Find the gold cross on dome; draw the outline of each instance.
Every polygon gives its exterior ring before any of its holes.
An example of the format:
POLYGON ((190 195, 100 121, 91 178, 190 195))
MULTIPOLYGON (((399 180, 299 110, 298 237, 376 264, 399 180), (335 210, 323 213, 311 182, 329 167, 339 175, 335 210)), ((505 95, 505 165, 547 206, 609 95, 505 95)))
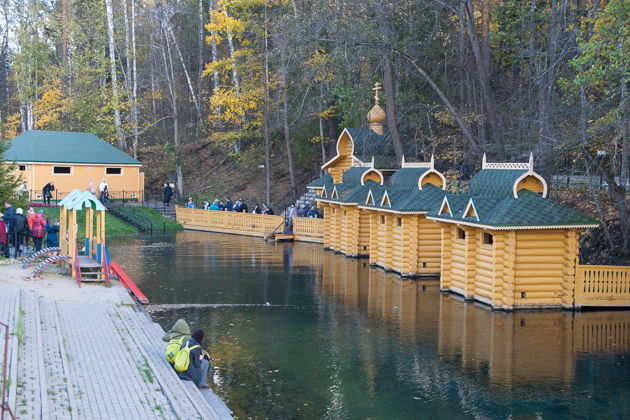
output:
POLYGON ((382 88, 382 86, 380 82, 376 82, 374 86, 375 87, 371 89, 375 91, 375 97, 374 97, 377 103, 378 103, 379 97, 379 90, 383 89, 382 88))

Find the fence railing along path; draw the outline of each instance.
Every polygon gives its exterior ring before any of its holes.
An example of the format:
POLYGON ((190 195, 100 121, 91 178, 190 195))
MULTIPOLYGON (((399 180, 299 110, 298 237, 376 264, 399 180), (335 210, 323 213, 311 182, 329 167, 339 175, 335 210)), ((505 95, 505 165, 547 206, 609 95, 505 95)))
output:
POLYGON ((630 267, 618 266, 584 265, 578 265, 576 270, 575 307, 588 306, 630 306, 630 267))
POLYGON ((311 218, 297 217, 293 219, 293 230, 294 240, 297 240, 310 242, 323 243, 324 233, 324 219, 316 218, 311 218))
MULTIPOLYGON (((264 237, 283 232, 285 218, 281 215, 262 215, 246 213, 192 209, 176 207, 177 221, 186 229, 264 237)), ((295 240, 323 243, 324 219, 300 218, 295 217, 293 221, 293 235, 295 240)))

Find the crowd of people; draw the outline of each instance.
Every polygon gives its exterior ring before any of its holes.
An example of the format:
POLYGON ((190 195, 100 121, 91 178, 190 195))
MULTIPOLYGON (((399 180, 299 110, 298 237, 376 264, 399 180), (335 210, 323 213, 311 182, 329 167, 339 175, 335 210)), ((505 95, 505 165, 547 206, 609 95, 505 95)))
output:
POLYGON ((59 220, 55 221, 50 217, 44 219, 44 210, 36 212, 32 207, 27 210, 26 216, 22 208, 14 208, 9 200, 4 203, 4 212, 0 211, 0 254, 7 258, 10 258, 10 249, 13 248, 13 257, 17 258, 28 250, 24 248, 31 248, 36 252, 42 249, 43 244, 46 239, 46 247, 55 247, 59 246, 59 241, 58 237, 59 229, 59 220))
MULTIPOLYGON (((55 190, 55 186, 53 181, 49 181, 42 189, 42 200, 45 205, 50 205, 53 198, 53 193, 55 190)), ((98 185, 98 198, 104 205, 109 201, 109 186, 104 177, 98 185)), ((18 196, 22 197, 29 194, 28 186, 26 182, 22 182, 19 186, 17 191, 18 196)), ((91 192, 92 194, 97 195, 97 190, 94 186, 93 180, 89 179, 87 183, 87 191, 91 192)))

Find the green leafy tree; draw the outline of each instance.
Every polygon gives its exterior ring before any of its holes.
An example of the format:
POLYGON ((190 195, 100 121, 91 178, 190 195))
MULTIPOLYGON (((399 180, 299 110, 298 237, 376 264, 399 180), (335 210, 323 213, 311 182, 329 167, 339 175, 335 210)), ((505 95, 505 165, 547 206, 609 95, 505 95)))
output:
MULTIPOLYGON (((20 178, 14 175, 15 166, 13 163, 5 162, 4 154, 8 148, 8 143, 4 143, 0 142, 0 202, 3 203, 8 200, 19 201, 17 196, 16 191, 21 181, 20 178)), ((5 210, 3 206, 0 210, 1 211, 5 210)))

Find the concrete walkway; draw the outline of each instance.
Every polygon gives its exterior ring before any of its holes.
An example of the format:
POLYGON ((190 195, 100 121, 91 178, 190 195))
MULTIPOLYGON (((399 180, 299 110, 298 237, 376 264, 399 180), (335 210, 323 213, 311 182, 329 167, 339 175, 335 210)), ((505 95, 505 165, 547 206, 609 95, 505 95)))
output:
MULTIPOLYGON (((11 325, 9 349, 9 403, 19 419, 178 419, 232 419, 229 410, 213 392, 199 392, 192 383, 180 380, 163 356, 165 345, 161 340, 164 331, 122 293, 120 301, 85 301, 46 296, 41 287, 29 290, 28 283, 23 287, 3 281, 3 267, 0 267, 0 320, 11 325)), ((108 293, 113 292, 100 285, 83 285, 88 296, 96 291, 87 289, 101 288, 108 293)))

